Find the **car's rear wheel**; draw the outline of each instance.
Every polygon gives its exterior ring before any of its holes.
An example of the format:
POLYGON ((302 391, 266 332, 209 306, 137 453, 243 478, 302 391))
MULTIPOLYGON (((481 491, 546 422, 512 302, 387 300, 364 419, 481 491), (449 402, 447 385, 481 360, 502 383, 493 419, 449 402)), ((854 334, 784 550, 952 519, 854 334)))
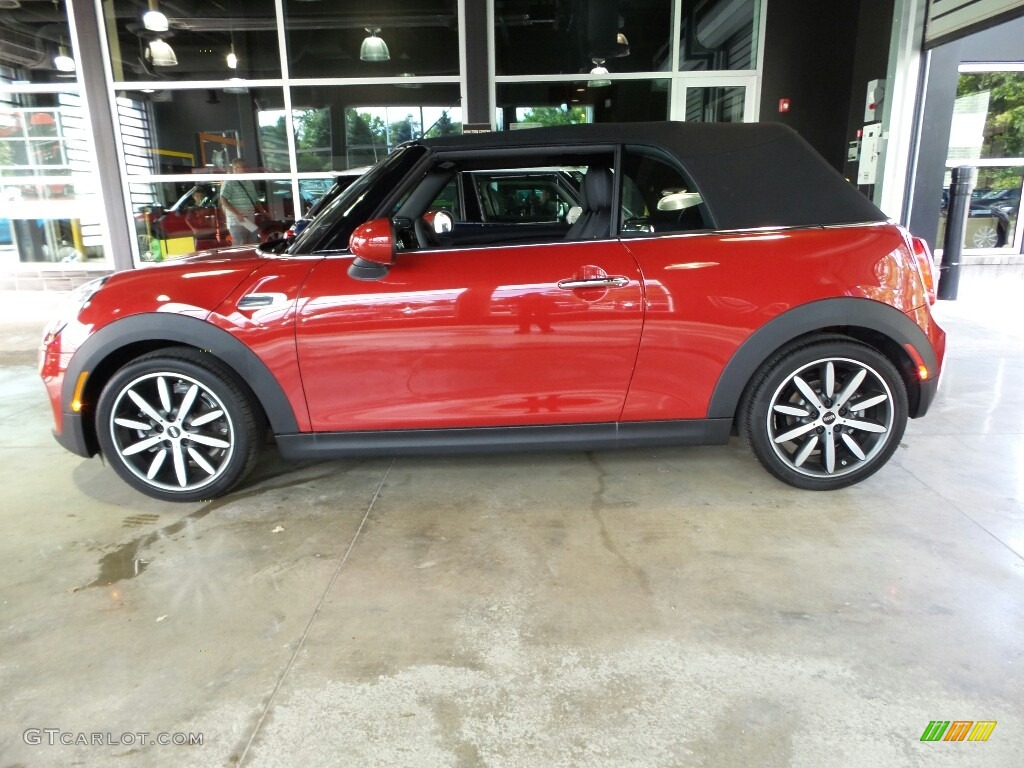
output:
POLYGON ((192 349, 181 348, 150 353, 123 367, 109 380, 100 397, 97 410, 97 434, 102 452, 116 472, 133 487, 154 498, 172 501, 193 501, 211 499, 227 492, 245 477, 256 462, 260 446, 259 426, 262 422, 245 389, 233 374, 209 356, 192 349))
POLYGON ((973 234, 972 239, 972 246, 975 248, 989 248, 1002 247, 1003 243, 1000 242, 1000 234, 996 225, 986 222, 978 225, 973 234))
POLYGON ((741 425, 745 438, 761 464, 774 476, 795 487, 811 490, 830 490, 845 487, 865 479, 886 463, 898 446, 906 425, 908 406, 905 384, 890 361, 874 350, 851 340, 830 339, 805 343, 784 351, 765 364, 753 381, 742 406, 741 425))

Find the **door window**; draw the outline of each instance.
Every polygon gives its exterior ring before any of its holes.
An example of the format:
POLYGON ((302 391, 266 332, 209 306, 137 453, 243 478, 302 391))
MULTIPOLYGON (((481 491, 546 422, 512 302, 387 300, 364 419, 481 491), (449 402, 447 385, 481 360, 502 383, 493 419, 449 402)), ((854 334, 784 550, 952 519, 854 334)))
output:
POLYGON ((685 232, 712 228, 711 217, 701 196, 683 172, 656 150, 643 147, 627 147, 622 154, 623 185, 620 208, 620 235, 629 236, 685 232))
POLYGON ((530 156, 444 159, 413 188, 406 192, 392 213, 401 249, 457 248, 552 242, 610 236, 613 153, 607 152, 581 154, 543 153, 530 156), (608 182, 603 194, 596 195, 592 205, 587 205, 584 191, 587 175, 592 169, 608 182), (423 219, 432 225, 438 211, 449 213, 453 222, 424 233, 423 219), (577 237, 585 225, 586 235, 577 237))

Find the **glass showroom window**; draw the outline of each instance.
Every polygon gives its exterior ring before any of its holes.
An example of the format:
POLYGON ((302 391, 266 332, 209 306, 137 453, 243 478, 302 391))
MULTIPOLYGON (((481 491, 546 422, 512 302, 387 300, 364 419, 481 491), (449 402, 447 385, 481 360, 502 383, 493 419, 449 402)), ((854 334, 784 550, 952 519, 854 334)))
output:
POLYGON ((118 117, 140 261, 156 261, 200 250, 233 244, 227 217, 219 195, 226 180, 239 181, 251 200, 254 215, 253 243, 279 238, 297 217, 290 179, 268 177, 272 174, 290 174, 292 170, 288 150, 282 88, 250 88, 239 84, 216 88, 122 90, 117 95, 118 117))
MULTIPOLYGON (((963 65, 959 77, 946 168, 970 164, 977 168, 977 177, 969 209, 964 246, 972 250, 1000 249, 1017 253, 1022 252, 1022 229, 1019 225, 1022 187, 1024 183, 1024 126, 1014 116, 1024 112, 1024 70, 993 69, 996 65, 963 65)), ((940 221, 937 242, 941 243, 944 236, 949 175, 947 171, 942 197, 940 221)))
POLYGON ((683 0, 681 6, 679 52, 679 71, 711 71, 756 69, 757 65, 757 34, 761 3, 757 0, 683 0))
POLYGON ((64 3, 30 4, 0 10, 0 268, 23 265, 106 265, 101 224, 102 212, 97 194, 94 155, 77 82, 77 63, 73 55, 64 3))
POLYGON ((281 88, 249 88, 242 85, 210 89, 152 89, 120 91, 117 96, 118 119, 124 146, 126 167, 129 175, 163 174, 231 173, 231 160, 240 157, 245 159, 249 172, 289 172, 286 131, 283 119, 283 93, 281 88))
POLYGON ((619 2, 580 3, 575 0, 553 0, 544 4, 531 0, 506 0, 495 7, 495 71, 498 76, 572 74, 586 73, 597 66, 604 66, 613 73, 670 71, 672 67, 671 56, 672 0, 623 0, 619 2))
POLYGON ((706 86, 704 87, 686 87, 685 104, 685 121, 690 122, 744 122, 745 86, 706 86))
POLYGON ((292 88, 293 122, 298 168, 299 172, 324 172, 339 171, 371 165, 382 159, 402 142, 417 138, 459 134, 462 130, 462 112, 459 106, 459 87, 457 83, 411 85, 364 85, 292 88))
POLYGON ((496 91, 499 129, 564 122, 597 122, 675 119, 708 122, 736 122, 755 119, 754 92, 757 86, 758 38, 762 0, 627 0, 581 4, 572 0, 552 0, 544 5, 528 0, 506 0, 495 7, 496 91), (752 71, 749 75, 722 78, 730 71, 752 71), (571 75, 586 75, 583 81, 570 81, 571 75))
POLYGON ((566 124, 602 122, 630 122, 668 119, 668 98, 670 82, 667 78, 606 81, 594 80, 584 81, 498 83, 496 89, 498 130, 566 124))
POLYGON ((0 82, 20 84, 56 84, 73 85, 76 81, 76 66, 64 1, 59 2, 9 3, 0 4, 0 82))
POLYGON ((254 79, 281 78, 281 72, 274 0, 228 0, 203 4, 172 2, 124 0, 108 0, 102 4, 114 80, 133 82, 173 79, 178 81, 217 80, 233 78, 254 79))
POLYGON ((284 9, 290 77, 294 78, 418 76, 422 77, 455 76, 459 74, 458 0, 422 0, 387 3, 359 0, 342 3, 317 3, 306 0, 284 0, 284 9))

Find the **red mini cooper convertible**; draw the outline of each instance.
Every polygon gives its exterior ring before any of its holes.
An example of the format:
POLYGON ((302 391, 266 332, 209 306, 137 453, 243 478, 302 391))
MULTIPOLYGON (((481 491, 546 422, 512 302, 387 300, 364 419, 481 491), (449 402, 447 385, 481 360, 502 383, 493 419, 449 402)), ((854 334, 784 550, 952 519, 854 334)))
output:
POLYGON ((740 433, 769 473, 799 488, 822 490, 850 486, 877 471, 897 448, 907 419, 923 416, 935 396, 944 350, 944 334, 931 317, 932 277, 928 247, 891 222, 793 132, 777 124, 656 124, 574 126, 416 141, 404 145, 347 189, 292 242, 200 253, 156 267, 114 274, 81 288, 68 309, 45 333, 41 364, 61 444, 85 458, 100 452, 128 484, 158 499, 189 501, 217 497, 237 485, 254 465, 268 428, 286 459, 724 443, 740 433))

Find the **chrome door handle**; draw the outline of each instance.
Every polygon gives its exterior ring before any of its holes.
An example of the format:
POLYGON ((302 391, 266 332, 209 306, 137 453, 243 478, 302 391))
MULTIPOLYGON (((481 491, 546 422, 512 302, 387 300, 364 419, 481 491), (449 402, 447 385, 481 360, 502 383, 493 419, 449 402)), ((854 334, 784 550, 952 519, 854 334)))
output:
POLYGON ((618 287, 623 287, 629 284, 629 278, 622 276, 609 276, 599 278, 578 280, 572 279, 561 280, 556 285, 561 289, 571 290, 576 289, 618 287))

